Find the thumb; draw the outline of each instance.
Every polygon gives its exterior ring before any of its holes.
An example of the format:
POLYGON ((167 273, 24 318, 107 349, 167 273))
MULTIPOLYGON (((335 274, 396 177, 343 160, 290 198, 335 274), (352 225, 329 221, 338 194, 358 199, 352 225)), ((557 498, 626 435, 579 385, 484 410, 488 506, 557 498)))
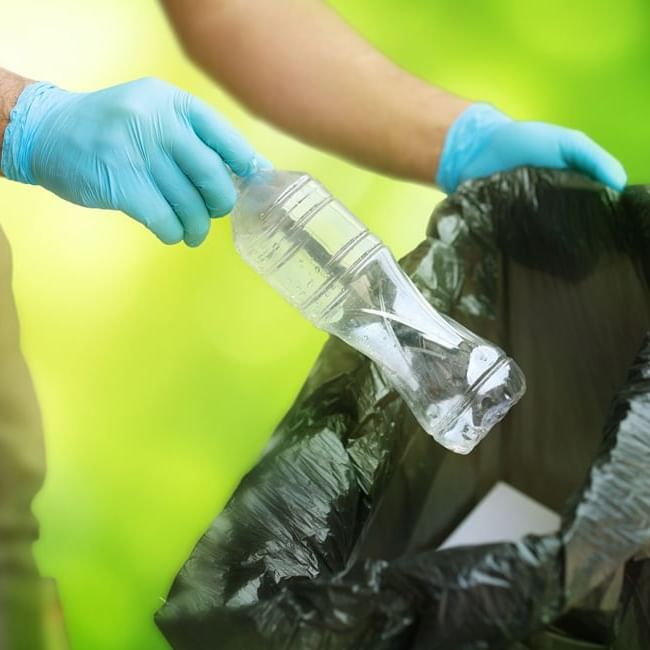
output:
POLYGON ((242 176, 247 176, 254 170, 256 157, 254 149, 231 125, 206 104, 193 96, 190 106, 190 121, 195 132, 204 143, 216 152, 235 174, 242 176))

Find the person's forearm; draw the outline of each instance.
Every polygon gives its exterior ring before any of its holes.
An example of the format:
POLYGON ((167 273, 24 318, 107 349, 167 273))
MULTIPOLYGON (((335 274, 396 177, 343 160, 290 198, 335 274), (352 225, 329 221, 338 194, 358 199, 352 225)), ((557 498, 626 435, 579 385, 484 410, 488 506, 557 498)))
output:
POLYGON ((320 0, 163 0, 163 4, 189 56, 254 112, 270 122, 309 143, 342 155, 358 163, 395 176, 433 183, 447 130, 456 118, 470 103, 442 91, 400 69, 359 36, 320 0))
MULTIPOLYGON (((2 151, 5 130, 9 121, 10 113, 23 89, 33 81, 15 74, 0 67, 0 155, 2 151)), ((0 176, 4 175, 0 167, 0 176)))

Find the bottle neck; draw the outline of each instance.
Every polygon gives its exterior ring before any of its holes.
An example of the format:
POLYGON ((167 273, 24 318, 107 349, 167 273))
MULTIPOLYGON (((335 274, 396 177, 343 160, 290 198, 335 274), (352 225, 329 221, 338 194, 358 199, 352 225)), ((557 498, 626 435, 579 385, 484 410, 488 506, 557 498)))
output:
POLYGON ((272 165, 264 160, 260 161, 256 156, 251 163, 248 171, 243 177, 236 174, 227 166, 232 181, 239 195, 246 188, 251 179, 255 177, 260 171, 268 171, 272 169, 272 165))
POLYGON ((229 169, 231 179, 237 191, 237 195, 241 194, 247 185, 252 175, 244 177, 239 176, 230 170, 229 169))

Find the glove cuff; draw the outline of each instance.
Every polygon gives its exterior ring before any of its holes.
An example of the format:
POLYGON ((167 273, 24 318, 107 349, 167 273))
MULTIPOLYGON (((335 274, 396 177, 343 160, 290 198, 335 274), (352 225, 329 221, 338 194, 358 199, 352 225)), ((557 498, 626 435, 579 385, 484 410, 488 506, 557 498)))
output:
POLYGON ((12 180, 28 184, 36 184, 33 174, 31 162, 34 140, 41 117, 44 112, 45 98, 56 86, 47 82, 36 82, 25 87, 19 96, 9 116, 9 121, 5 130, 0 166, 5 177, 12 180))
POLYGON ((511 119, 491 105, 484 103, 476 103, 467 108, 453 123, 446 136, 436 178, 436 184, 448 193, 454 192, 461 179, 462 171, 481 148, 485 138, 497 125, 511 121, 511 119))

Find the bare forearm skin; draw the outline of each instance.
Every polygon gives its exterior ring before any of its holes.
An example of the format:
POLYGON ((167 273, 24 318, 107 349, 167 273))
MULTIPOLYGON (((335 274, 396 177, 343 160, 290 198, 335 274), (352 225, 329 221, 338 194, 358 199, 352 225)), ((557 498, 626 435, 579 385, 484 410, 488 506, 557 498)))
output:
POLYGON ((370 45, 320 0, 161 0, 188 56, 252 111, 273 124, 308 143, 341 155, 357 163, 387 174, 412 180, 433 183, 447 131, 457 116, 468 106, 470 102, 449 94, 403 71, 370 45))
MULTIPOLYGON (((32 82, 32 81, 4 69, 0 67, 0 153, 4 142, 4 135, 9 119, 11 111, 15 105, 18 98, 24 88, 32 82)), ((0 176, 3 176, 2 170, 0 167, 0 176)))

